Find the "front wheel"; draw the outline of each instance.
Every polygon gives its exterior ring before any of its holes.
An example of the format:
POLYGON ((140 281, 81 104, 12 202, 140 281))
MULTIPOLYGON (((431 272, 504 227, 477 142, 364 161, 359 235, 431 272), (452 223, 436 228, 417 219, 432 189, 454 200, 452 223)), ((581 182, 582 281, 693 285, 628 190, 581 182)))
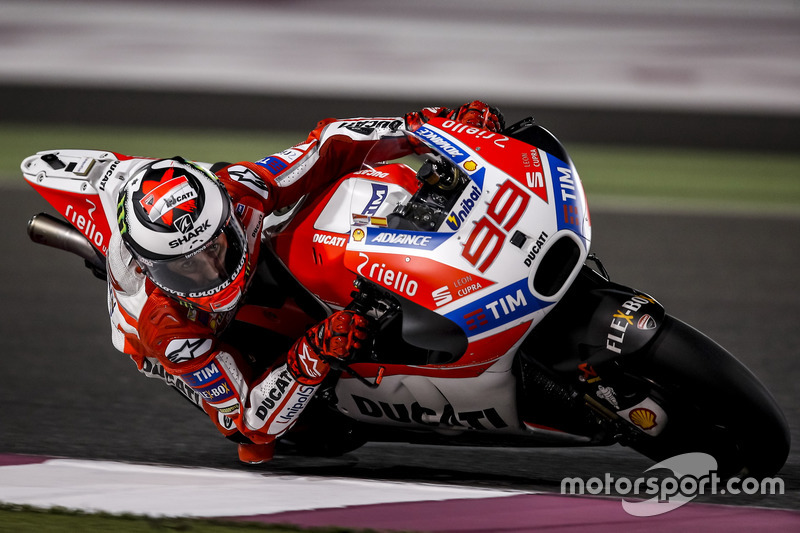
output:
POLYGON ((652 395, 667 412, 669 422, 659 436, 642 435, 629 444, 632 448, 654 460, 662 460, 682 453, 705 452, 716 458, 720 475, 727 476, 744 475, 754 477, 765 477, 777 474, 788 457, 790 442, 789 429, 784 415, 769 392, 749 370, 718 344, 690 326, 670 316, 666 316, 660 332, 646 353, 631 354, 625 365, 626 370, 652 383, 652 395))

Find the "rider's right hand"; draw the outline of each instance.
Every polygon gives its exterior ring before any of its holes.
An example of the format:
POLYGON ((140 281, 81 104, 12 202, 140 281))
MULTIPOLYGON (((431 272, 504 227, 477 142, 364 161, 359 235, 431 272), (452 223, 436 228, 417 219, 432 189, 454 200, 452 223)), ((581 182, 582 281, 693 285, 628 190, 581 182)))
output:
POLYGON ((366 340, 368 336, 368 319, 352 311, 338 311, 309 331, 307 337, 314 331, 314 339, 317 349, 324 355, 344 359, 349 357, 356 350, 361 347, 361 341, 366 340))
POLYGON ((452 112, 450 116, 453 120, 476 127, 487 129, 494 132, 498 132, 503 130, 505 126, 504 118, 501 112, 497 109, 479 100, 465 104, 452 112))
POLYGON ((345 310, 336 312, 306 332, 289 351, 287 362, 292 373, 296 379, 302 383, 312 385, 321 383, 330 368, 325 358, 346 359, 362 346, 362 342, 368 338, 368 319, 352 311, 345 310))

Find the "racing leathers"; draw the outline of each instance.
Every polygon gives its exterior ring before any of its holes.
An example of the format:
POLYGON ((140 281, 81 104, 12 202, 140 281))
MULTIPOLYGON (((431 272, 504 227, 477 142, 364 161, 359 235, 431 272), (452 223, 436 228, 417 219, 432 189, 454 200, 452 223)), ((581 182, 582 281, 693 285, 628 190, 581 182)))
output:
MULTIPOLYGON (((366 336, 366 319, 348 311, 336 312, 301 336, 287 352, 275 354, 265 371, 253 364, 253 357, 221 339, 222 333, 235 318, 237 309, 221 313, 206 313, 173 299, 151 282, 122 243, 117 230, 113 230, 108 252, 109 306, 114 346, 119 350, 130 355, 142 372, 151 377, 160 377, 204 410, 224 435, 235 437, 242 443, 268 444, 291 428, 329 371, 328 357, 345 358, 366 336)), ((261 230, 265 216, 316 192, 343 174, 358 169, 370 150, 386 148, 387 159, 409 153, 418 147, 404 141, 406 132, 417 128, 432 117, 445 117, 496 131, 502 128, 502 118, 495 109, 476 101, 457 109, 429 108, 400 117, 379 118, 327 119, 320 122, 304 141, 288 149, 254 162, 241 162, 223 167, 216 174, 231 197, 235 212, 247 236, 251 271, 255 269, 261 245, 261 230), (387 142, 387 136, 401 142, 387 142)))

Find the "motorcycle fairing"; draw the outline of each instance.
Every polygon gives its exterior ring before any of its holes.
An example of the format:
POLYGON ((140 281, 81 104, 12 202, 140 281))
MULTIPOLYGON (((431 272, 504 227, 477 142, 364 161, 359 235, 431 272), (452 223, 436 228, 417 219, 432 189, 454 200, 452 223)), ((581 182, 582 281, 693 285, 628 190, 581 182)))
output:
POLYGON ((483 373, 477 376, 455 379, 417 375, 402 375, 385 377, 379 388, 370 388, 353 379, 341 380, 336 390, 338 400, 337 408, 350 417, 368 422, 405 427, 428 427, 450 432, 481 431, 488 430, 512 433, 525 433, 519 424, 516 407, 514 377, 510 371, 483 373))
POLYGON ((95 248, 105 255, 111 234, 110 227, 116 220, 116 195, 126 180, 138 167, 152 160, 131 157, 108 151, 86 150, 53 150, 40 152, 25 159, 21 165, 23 176, 29 184, 90 241, 95 248))
MULTIPOLYGON (((380 167, 373 169, 368 175, 365 170, 348 174, 348 178, 339 184, 314 221, 314 229, 345 235, 350 233, 353 218, 358 216, 384 218, 391 212, 396 204, 406 200, 410 195, 404 174, 412 171, 406 167, 395 165, 390 168, 382 169, 380 167), (391 176, 393 180, 386 180, 391 176), (393 181, 399 180, 400 184, 393 181)), ((417 183, 412 182, 415 188, 417 183)))
MULTIPOLYGON (((398 301, 410 301, 431 316, 440 315, 463 331, 468 342, 462 355, 444 364, 383 365, 384 376, 380 386, 373 390, 355 380, 342 377, 337 386, 337 397, 350 399, 339 405, 350 416, 377 423, 425 425, 424 413, 447 429, 463 430, 448 413, 502 413, 501 419, 511 421, 508 431, 523 432, 529 431, 518 421, 515 400, 492 393, 491 381, 500 379, 513 388, 511 362, 520 343, 567 291, 588 254, 591 230, 583 191, 573 165, 514 138, 435 119, 414 134, 469 176, 471 181, 452 205, 452 211, 432 232, 353 225, 343 260, 350 270, 397 296, 398 301), (407 384, 426 378, 429 386, 439 389, 445 403, 423 402, 407 384), (450 397, 449 382, 474 379, 473 391, 481 391, 476 397, 450 397), (473 289, 459 294, 454 285, 457 280, 466 280, 473 289), (410 396, 406 402, 390 403, 395 394, 410 396)), ((377 374, 377 365, 363 362, 352 367, 362 375, 372 376, 377 374)), ((403 338, 415 346, 420 337, 410 328, 403 328, 403 338)))
POLYGON ((278 257, 299 282, 318 298, 332 307, 343 308, 351 301, 352 284, 357 275, 345 266, 345 247, 351 238, 353 217, 365 217, 370 220, 385 219, 392 211, 396 203, 409 198, 418 187, 414 171, 402 164, 377 166, 345 175, 322 191, 314 202, 308 202, 297 208, 295 214, 276 231, 268 233, 278 257), (330 283, 333 278, 338 283, 330 283))
MULTIPOLYGON (((400 253, 361 252, 357 254, 347 254, 345 258, 345 266, 359 275, 373 282, 380 287, 412 301, 416 304, 428 309, 445 306, 484 288, 492 286, 495 282, 475 274, 448 265, 427 257, 400 253)), ((369 241, 369 233, 364 240, 369 241)))
MULTIPOLYGON (((352 229, 345 256, 345 265, 364 276, 364 265, 394 265, 390 277, 414 280, 414 289, 419 287, 419 280, 430 280, 425 289, 409 294, 405 284, 385 284, 388 289, 458 323, 470 338, 530 320, 536 324, 550 306, 562 297, 589 251, 590 228, 585 200, 579 178, 572 165, 516 139, 441 119, 434 119, 413 133, 470 176, 473 184, 465 188, 445 222, 433 232, 406 232, 402 230, 368 228, 352 229), (556 289, 543 295, 538 287, 551 287, 553 282, 536 283, 537 274, 545 256, 561 241, 574 243, 571 250, 561 256, 572 255, 565 274, 549 275, 560 283, 556 289), (452 288, 440 282, 442 266, 459 272, 459 279, 488 280, 462 299, 448 298, 452 288), (428 263, 441 265, 433 270, 428 263), (488 286, 494 291, 486 295, 488 286)), ((381 275, 380 269, 365 277, 374 281, 381 275)))

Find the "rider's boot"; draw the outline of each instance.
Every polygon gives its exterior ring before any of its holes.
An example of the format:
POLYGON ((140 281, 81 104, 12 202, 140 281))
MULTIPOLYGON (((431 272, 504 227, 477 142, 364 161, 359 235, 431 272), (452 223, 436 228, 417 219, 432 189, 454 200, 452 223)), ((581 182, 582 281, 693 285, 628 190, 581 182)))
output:
POLYGON ((275 441, 263 444, 238 444, 238 454, 240 462, 247 464, 259 464, 268 462, 274 457, 275 441))

